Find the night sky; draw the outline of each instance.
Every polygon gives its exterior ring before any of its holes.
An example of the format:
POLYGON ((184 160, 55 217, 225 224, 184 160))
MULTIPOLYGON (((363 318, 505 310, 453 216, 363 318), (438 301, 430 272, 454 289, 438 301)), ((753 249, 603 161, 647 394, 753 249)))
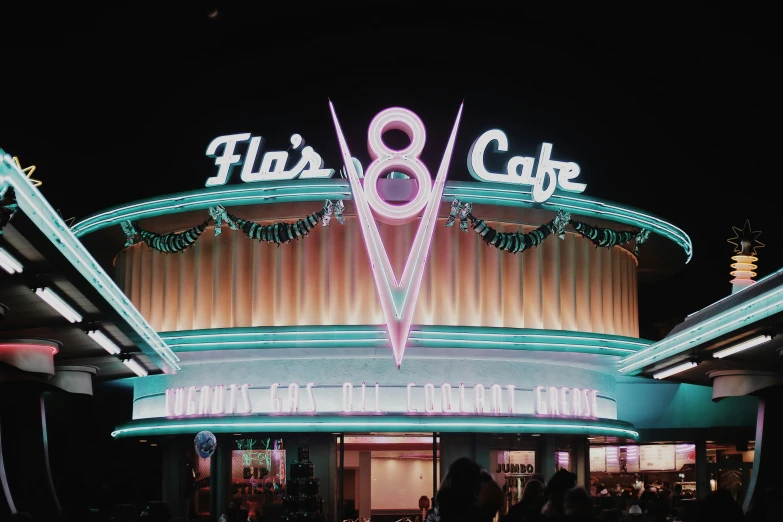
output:
POLYGON ((781 107, 779 82, 780 54, 773 46, 772 17, 768 13, 706 9, 647 12, 483 7, 466 10, 452 3, 440 17, 392 4, 374 4, 373 11, 343 8, 309 8, 297 3, 263 3, 255 8, 193 3, 183 12, 165 12, 156 7, 79 12, 69 6, 40 20, 5 15, 3 22, 0 147, 21 159, 23 167, 35 163, 44 195, 67 217, 81 218, 107 207, 143 198, 201 188, 216 169, 205 153, 208 143, 218 135, 248 132, 265 138, 269 150, 285 150, 290 135, 297 132, 324 158, 326 166, 339 169, 339 154, 326 100, 333 100, 353 153, 367 164, 366 129, 375 113, 394 104, 412 109, 423 119, 429 135, 423 159, 435 172, 460 103, 466 104, 449 179, 470 180, 464 160, 471 142, 489 127, 506 131, 512 154, 534 155, 540 142, 554 143, 553 158, 578 162, 587 195, 638 207, 666 219, 686 231, 694 242, 694 260, 665 282, 640 289, 642 336, 658 338, 657 322, 676 321, 729 293, 730 229, 749 220, 767 247, 760 251, 759 277, 783 267, 783 256, 777 214, 781 170, 777 160, 781 107))

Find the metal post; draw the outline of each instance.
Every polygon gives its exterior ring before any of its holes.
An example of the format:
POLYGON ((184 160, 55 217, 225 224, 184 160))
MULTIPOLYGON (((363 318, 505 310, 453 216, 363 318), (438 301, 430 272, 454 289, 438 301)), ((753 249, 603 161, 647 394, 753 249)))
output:
POLYGON ((344 456, 345 448, 344 439, 345 437, 343 432, 339 436, 340 440, 339 449, 339 498, 338 510, 339 518, 338 522, 342 522, 344 519, 344 456))
POLYGON ((432 497, 434 501, 438 490, 438 433, 433 433, 433 470, 432 468, 433 476, 433 492, 432 497))

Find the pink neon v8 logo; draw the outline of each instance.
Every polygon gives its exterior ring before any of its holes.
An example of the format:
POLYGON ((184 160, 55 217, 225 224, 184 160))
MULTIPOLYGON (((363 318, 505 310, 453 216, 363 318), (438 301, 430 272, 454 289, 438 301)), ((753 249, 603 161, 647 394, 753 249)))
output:
POLYGON ((368 148, 373 159, 362 183, 357 172, 333 106, 330 101, 330 107, 343 159, 371 265, 378 295, 383 310, 396 363, 400 368, 434 230, 462 111, 461 105, 434 183, 426 166, 419 158, 426 141, 426 132, 423 124, 416 114, 405 108, 389 108, 379 113, 371 122, 368 133, 368 148), (371 208, 375 210, 381 220, 394 224, 409 223, 424 211, 401 277, 397 279, 384 246, 371 208), (377 192, 378 177, 394 169, 413 176, 418 181, 418 192, 412 200, 402 205, 393 205, 383 200, 377 192), (382 140, 383 133, 396 128, 406 133, 411 141, 403 150, 391 150, 382 140))
POLYGON ((389 108, 379 113, 371 122, 368 132, 368 151, 373 159, 365 175, 364 190, 371 207, 382 221, 392 224, 403 224, 414 220, 426 206, 432 191, 432 180, 426 165, 419 159, 426 142, 426 133, 424 125, 417 115, 408 109, 398 108, 389 108), (381 198, 377 190, 377 181, 380 176, 394 170, 398 170, 415 178, 418 183, 418 192, 412 200, 402 205, 392 205, 381 198), (390 149, 383 141, 382 137, 388 130, 401 130, 410 138, 410 144, 402 150, 390 149))

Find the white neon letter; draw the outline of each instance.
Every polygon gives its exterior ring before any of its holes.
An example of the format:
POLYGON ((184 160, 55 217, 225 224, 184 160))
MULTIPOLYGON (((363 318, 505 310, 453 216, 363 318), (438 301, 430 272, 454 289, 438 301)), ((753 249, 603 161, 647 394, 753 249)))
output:
POLYGON ((464 383, 460 383, 459 388, 459 405, 460 413, 464 413, 466 412, 465 405, 465 388, 464 383))
POLYGON ((380 383, 376 382, 375 387, 375 411, 377 412, 381 412, 381 410, 379 400, 379 384, 380 383))
POLYGON ((198 406, 196 400, 196 386, 189 387, 187 392, 186 411, 186 415, 196 415, 198 406))
POLYGON ((485 390, 483 384, 476 384, 473 389, 474 401, 474 412, 480 414, 484 413, 485 409, 485 390))
POLYGON ((228 414, 232 414, 236 413, 236 399, 237 385, 232 383, 229 387, 229 409, 228 414))
POLYGON ((598 391, 596 390, 590 390, 590 400, 592 416, 594 417, 598 417, 597 395, 598 391))
POLYGON ((316 404, 313 392, 313 388, 315 385, 315 383, 308 383, 306 388, 310 404, 306 412, 316 412, 316 404))
POLYGON ((353 388, 351 383, 347 382, 343 384, 342 391, 342 412, 352 412, 352 396, 353 388))
POLYGON ((560 416, 558 389, 552 385, 548 389, 548 394, 547 401, 549 409, 550 414, 560 416))
POLYGON ((570 414, 569 411, 568 397, 569 387, 562 387, 559 389, 560 411, 561 415, 566 416, 570 414))
POLYGON ((435 411, 435 391, 433 383, 426 383, 424 387, 425 401, 425 412, 431 412, 435 411))
POLYGON ((543 395, 544 386, 535 386, 536 414, 543 415, 547 413, 546 404, 543 395))
POLYGON ((515 391, 515 385, 507 385, 508 395, 508 414, 515 414, 515 403, 514 399, 515 391))
POLYGON ((491 410, 493 414, 498 414, 502 413, 502 389, 500 385, 496 384, 491 384, 491 410))
POLYGON ((243 410, 239 413, 249 413, 252 411, 252 407, 250 398, 249 394, 249 390, 250 384, 243 384, 241 387, 241 393, 243 401, 243 410))
POLYGON ((202 386, 200 390, 199 402, 199 406, 198 411, 200 415, 207 415, 212 413, 212 388, 209 386, 202 386))
POLYGON ((234 153, 234 149, 237 143, 243 141, 250 139, 251 133, 240 133, 242 134, 227 135, 216 138, 209 144, 206 155, 215 159, 215 165, 219 166, 218 175, 209 178, 206 182, 206 187, 222 185, 227 183, 234 164, 241 164, 242 160, 240 155, 234 153), (225 145, 222 156, 216 157, 216 151, 221 145, 225 145))
POLYGON ((470 173, 474 178, 482 181, 508 183, 512 180, 507 173, 493 173, 488 171, 484 164, 484 158, 487 146, 494 141, 494 152, 508 152, 508 140, 506 134, 501 130, 495 128, 484 133, 474 142, 470 148, 468 156, 468 169, 470 173))
POLYGON ((273 383, 270 388, 271 412, 282 412, 282 402, 280 398, 278 398, 276 392, 281 383, 273 383))
POLYGON ((551 164, 550 159, 552 144, 547 143, 543 143, 541 149, 535 177, 535 183, 533 187, 533 197, 535 201, 540 203, 546 201, 553 194, 557 184, 553 165, 551 164), (546 183, 546 188, 543 187, 546 183))
POLYGON ((290 383, 288 389, 288 398, 289 412, 295 413, 299 411, 299 383, 290 383))
POLYGON ((225 413, 225 385, 216 385, 214 389, 213 410, 213 414, 221 414, 225 413))
POLYGON ((362 381, 361 390, 361 411, 364 412, 366 411, 366 383, 362 381))
POLYGON ((579 388, 571 388, 571 401, 572 405, 571 410, 571 416, 582 416, 583 409, 582 408, 582 394, 579 388))
POLYGON ((586 184, 573 182, 571 180, 577 177, 580 173, 580 169, 579 165, 573 162, 563 162, 558 174, 558 184, 561 189, 566 191, 580 193, 584 192, 586 188, 586 184))
POLYGON ((593 416, 591 409, 591 400, 590 395, 591 390, 587 389, 583 389, 582 392, 584 399, 584 416, 589 417, 593 416))
POLYGON ((407 386, 407 411, 410 412, 416 412, 417 410, 412 408, 411 399, 411 391, 412 387, 415 387, 415 383, 409 383, 407 386))
POLYGON ((452 389, 450 383, 443 383, 441 386, 441 408, 442 412, 447 413, 452 411, 452 389))
POLYGON ((261 181, 264 179, 261 175, 261 169, 253 173, 253 168, 255 164, 258 152, 263 142, 263 137, 252 137, 243 163, 243 167, 240 178, 244 182, 252 182, 261 181))

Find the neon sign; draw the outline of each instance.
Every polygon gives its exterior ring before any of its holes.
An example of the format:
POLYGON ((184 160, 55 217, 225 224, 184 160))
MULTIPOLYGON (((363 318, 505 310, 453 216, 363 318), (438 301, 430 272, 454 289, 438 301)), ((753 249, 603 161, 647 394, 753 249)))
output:
MULTIPOLYGON (((514 385, 491 384, 487 389, 482 383, 467 387, 464 383, 454 386, 444 382, 437 388, 432 382, 421 385, 407 383, 403 401, 394 401, 392 395, 395 387, 382 386, 378 382, 368 385, 363 381, 358 387, 347 381, 340 388, 336 411, 334 406, 317 410, 316 384, 311 382, 303 386, 293 382, 284 387, 277 382, 268 387, 268 403, 264 407, 263 391, 256 388, 255 399, 251 397, 249 384, 239 384, 168 388, 165 393, 165 411, 167 417, 188 417, 261 413, 298 415, 330 412, 344 414, 375 414, 388 412, 383 407, 384 403, 400 413, 496 415, 516 415, 521 413, 516 400, 518 388, 514 385), (414 407, 414 402, 424 405, 423 412, 414 407), (471 401, 465 395, 469 389, 471 401)), ((558 417, 598 418, 598 390, 573 387, 536 386, 534 390, 535 402, 532 409, 536 415, 558 417)))
POLYGON ((335 170, 323 168, 323 159, 309 146, 304 146, 304 141, 300 134, 293 134, 290 138, 291 146, 289 150, 300 150, 301 158, 291 169, 285 170, 290 155, 288 151, 268 151, 264 153, 258 170, 254 170, 257 157, 263 141, 263 137, 251 137, 250 133, 237 134, 221 136, 214 139, 209 145, 206 153, 208 157, 215 158, 215 165, 219 167, 217 175, 206 180, 206 187, 222 185, 226 184, 230 176, 234 166, 243 165, 241 176, 242 182, 251 182, 296 179, 330 178, 335 170), (247 152, 244 158, 235 152, 236 144, 250 140, 247 152), (222 145, 222 154, 217 155, 217 151, 222 145))
POLYGON ((485 166, 484 162, 486 150, 490 144, 494 144, 493 152, 508 152, 508 138, 502 130, 492 129, 482 134, 471 146, 468 156, 468 169, 472 176, 481 181, 533 186, 533 199, 539 203, 545 202, 554 192, 557 187, 565 191, 580 193, 586 189, 586 185, 572 181, 580 174, 580 166, 573 162, 562 162, 551 159, 552 144, 543 143, 541 147, 537 165, 534 157, 515 156, 506 161, 505 172, 499 173, 490 172, 485 166))
POLYGON ((368 131, 368 148, 375 159, 369 168, 363 186, 351 156, 334 108, 330 101, 330 107, 338 139, 372 269, 377 292, 386 321, 396 363, 401 364, 428 256, 462 111, 460 107, 434 183, 419 156, 426 140, 423 123, 413 112, 403 108, 389 108, 375 116, 368 131), (401 277, 397 279, 370 208, 375 210, 380 219, 393 223, 404 223, 413 220, 420 210, 424 211, 401 277), (375 184, 378 176, 394 168, 402 170, 415 176, 419 182, 419 191, 412 201, 402 205, 390 205, 377 195, 375 184), (402 150, 391 150, 382 143, 382 133, 392 129, 402 129, 411 139, 410 145, 402 150))

